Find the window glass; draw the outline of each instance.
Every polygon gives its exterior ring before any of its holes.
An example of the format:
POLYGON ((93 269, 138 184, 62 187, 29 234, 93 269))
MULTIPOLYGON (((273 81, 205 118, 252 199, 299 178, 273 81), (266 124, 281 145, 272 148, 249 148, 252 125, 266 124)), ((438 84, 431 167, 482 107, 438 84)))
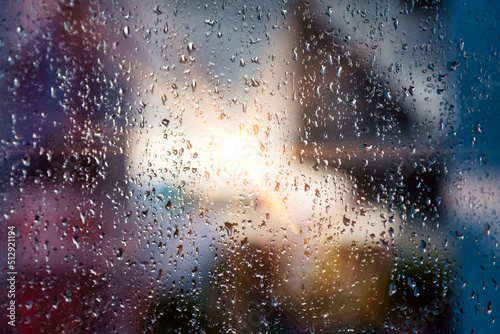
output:
POLYGON ((25 0, 7 1, 0 13, 0 209, 1 231, 2 327, 13 333, 410 333, 495 333, 498 310, 497 213, 500 196, 497 106, 499 102, 498 5, 492 2, 348 0, 276 1, 168 1, 25 0))

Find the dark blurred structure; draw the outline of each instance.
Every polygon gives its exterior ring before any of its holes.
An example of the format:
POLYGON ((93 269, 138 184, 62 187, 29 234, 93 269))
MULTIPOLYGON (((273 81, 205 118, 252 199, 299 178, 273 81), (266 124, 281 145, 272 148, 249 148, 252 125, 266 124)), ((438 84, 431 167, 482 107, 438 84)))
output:
MULTIPOLYGON (((26 1, 5 4, 2 16, 2 77, 1 148, 2 232, 9 226, 15 226, 17 233, 17 278, 16 287, 17 317, 15 330, 19 333, 75 333, 113 331, 124 325, 115 315, 120 308, 114 278, 120 270, 112 264, 118 261, 114 252, 116 240, 123 216, 125 175, 123 154, 120 150, 124 142, 123 132, 119 129, 124 123, 119 114, 121 103, 120 94, 116 86, 117 79, 104 64, 106 59, 102 27, 96 24, 100 9, 91 2, 26 1)), ((5 323, 6 317, 2 315, 2 329, 11 330, 5 323)), ((2 313, 7 308, 2 301, 2 313)))

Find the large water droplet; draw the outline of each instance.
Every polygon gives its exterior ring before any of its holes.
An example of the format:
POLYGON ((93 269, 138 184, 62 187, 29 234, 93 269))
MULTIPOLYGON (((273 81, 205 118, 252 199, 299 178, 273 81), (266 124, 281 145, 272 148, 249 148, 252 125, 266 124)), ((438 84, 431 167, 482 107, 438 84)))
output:
POLYGON ((397 289, 395 285, 396 284, 391 283, 389 289, 389 296, 390 296, 394 295, 397 291, 397 289))
POLYGON ((129 26, 125 26, 123 29, 123 34, 125 38, 130 38, 131 36, 131 34, 129 26))

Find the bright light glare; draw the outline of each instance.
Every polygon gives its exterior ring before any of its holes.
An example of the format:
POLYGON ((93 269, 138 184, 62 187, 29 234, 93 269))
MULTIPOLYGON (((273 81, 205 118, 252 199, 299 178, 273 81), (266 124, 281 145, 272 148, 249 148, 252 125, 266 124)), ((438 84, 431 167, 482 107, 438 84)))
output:
POLYGON ((222 171, 232 177, 245 175, 250 177, 255 180, 255 176, 261 173, 263 168, 264 168, 262 158, 259 154, 259 145, 257 137, 243 133, 241 134, 225 134, 219 137, 213 146, 213 152, 214 166, 222 171))

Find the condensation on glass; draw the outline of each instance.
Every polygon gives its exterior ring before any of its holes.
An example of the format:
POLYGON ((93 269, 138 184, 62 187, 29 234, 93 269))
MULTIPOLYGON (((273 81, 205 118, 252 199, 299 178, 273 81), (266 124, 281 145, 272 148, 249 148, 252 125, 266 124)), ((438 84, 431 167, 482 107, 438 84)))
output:
MULTIPOLYGON (((496 208, 500 186, 493 167, 485 167, 490 156, 494 166, 495 149, 483 154, 494 133, 496 118, 490 115, 498 86, 498 57, 496 48, 475 47, 474 35, 456 27, 488 12, 488 7, 473 9, 451 1, 184 1, 161 1, 27 0, 8 2, 1 14, 0 47, 1 127, 0 142, 1 230, 16 229, 15 329, 20 333, 321 333, 350 332, 393 333, 433 333, 492 330, 498 306, 496 297, 496 208), (470 273, 480 269, 480 280, 470 273)), ((2 303, 2 321, 9 320, 8 301, 2 303)), ((2 283, 10 276, 2 261, 2 283)))

